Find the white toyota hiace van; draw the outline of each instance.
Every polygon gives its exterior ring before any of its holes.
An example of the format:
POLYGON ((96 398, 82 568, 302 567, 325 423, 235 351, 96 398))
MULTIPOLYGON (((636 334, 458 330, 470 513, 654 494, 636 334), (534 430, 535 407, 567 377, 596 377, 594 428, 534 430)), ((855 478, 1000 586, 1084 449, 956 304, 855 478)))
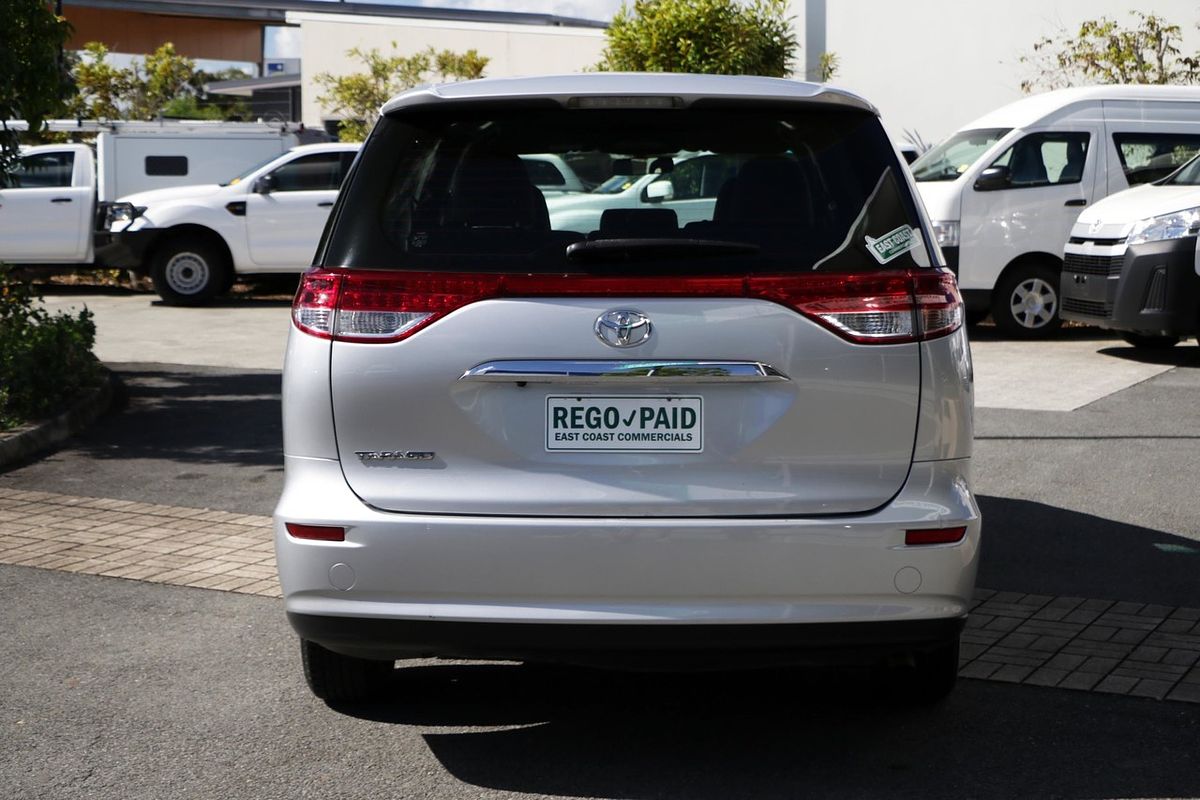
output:
POLYGON ((915 161, 911 169, 949 265, 956 271, 971 321, 980 321, 990 312, 998 327, 1008 335, 1029 338, 1050 334, 1059 327, 1059 288, 1063 248, 1081 209, 1110 194, 1164 177, 1200 151, 1200 87, 1108 86, 1065 89, 1023 99, 976 119, 915 161))

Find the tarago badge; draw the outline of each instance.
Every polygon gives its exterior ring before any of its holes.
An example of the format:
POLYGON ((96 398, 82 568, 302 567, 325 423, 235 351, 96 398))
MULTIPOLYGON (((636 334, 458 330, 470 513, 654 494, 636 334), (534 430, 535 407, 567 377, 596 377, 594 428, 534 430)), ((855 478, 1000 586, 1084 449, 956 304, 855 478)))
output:
POLYGON ((885 264, 913 248, 915 244, 915 238, 912 228, 908 225, 903 225, 878 238, 873 238, 869 235, 865 236, 867 246, 877 261, 881 264, 885 264))

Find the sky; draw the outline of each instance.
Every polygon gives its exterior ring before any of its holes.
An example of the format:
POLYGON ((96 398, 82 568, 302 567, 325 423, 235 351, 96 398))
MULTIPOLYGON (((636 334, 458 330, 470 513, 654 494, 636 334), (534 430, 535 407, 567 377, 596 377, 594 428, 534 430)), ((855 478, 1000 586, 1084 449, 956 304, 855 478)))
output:
MULTIPOLYGON (((412 0, 403 3, 392 0, 378 0, 379 4, 445 8, 555 14, 560 16, 609 21, 622 5, 622 0, 412 0)), ((266 59, 300 58, 300 33, 298 28, 277 27, 268 29, 266 44, 266 59)), ((330 0, 330 6, 336 6, 335 0, 330 0)), ((358 0, 362 2, 376 2, 376 0, 358 0)))

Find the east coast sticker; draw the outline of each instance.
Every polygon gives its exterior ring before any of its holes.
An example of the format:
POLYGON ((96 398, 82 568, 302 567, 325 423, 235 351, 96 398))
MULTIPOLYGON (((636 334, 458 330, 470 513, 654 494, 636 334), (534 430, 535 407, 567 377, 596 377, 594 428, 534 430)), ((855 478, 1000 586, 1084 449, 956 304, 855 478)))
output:
POLYGON ((875 239, 866 234, 865 239, 867 247, 875 259, 881 264, 885 264, 914 248, 916 244, 913 229, 908 225, 903 225, 875 239))

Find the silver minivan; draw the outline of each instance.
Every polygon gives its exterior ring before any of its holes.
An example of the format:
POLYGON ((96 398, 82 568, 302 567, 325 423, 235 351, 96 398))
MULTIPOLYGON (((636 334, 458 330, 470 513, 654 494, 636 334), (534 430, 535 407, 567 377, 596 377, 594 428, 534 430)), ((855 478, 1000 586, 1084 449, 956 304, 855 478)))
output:
POLYGON ((909 176, 870 103, 821 85, 752 77, 586 74, 572 76, 484 80, 410 91, 389 102, 346 180, 316 256, 296 296, 284 375, 285 487, 275 515, 278 564, 288 618, 299 635, 308 685, 329 702, 377 697, 397 659, 432 657, 542 661, 630 668, 710 668, 825 662, 886 665, 915 698, 938 698, 952 687, 978 560, 981 517, 971 490, 972 370, 959 292, 932 239, 909 176), (554 153, 596 186, 610 176, 656 175, 637 208, 605 208, 591 231, 557 230, 521 156, 554 153), (711 191, 716 195, 707 217, 682 221, 669 203, 711 191))

